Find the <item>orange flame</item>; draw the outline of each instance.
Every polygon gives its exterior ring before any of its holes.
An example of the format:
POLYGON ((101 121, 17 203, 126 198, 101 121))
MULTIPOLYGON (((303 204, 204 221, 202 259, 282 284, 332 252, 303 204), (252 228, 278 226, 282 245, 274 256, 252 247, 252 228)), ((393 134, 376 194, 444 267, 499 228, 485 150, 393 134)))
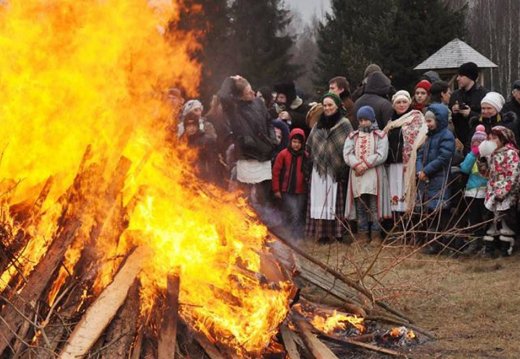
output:
MULTIPOLYGON (((141 273, 143 312, 150 310, 157 292, 166 287, 166 275, 178 267, 181 272, 181 315, 192 325, 212 338, 242 351, 256 353, 266 347, 288 311, 290 283, 266 286, 253 274, 259 272, 267 232, 254 218, 243 216, 249 210, 233 196, 201 183, 191 173, 191 169, 183 159, 186 151, 172 151, 163 134, 171 115, 162 91, 174 84, 194 95, 198 86, 201 66, 190 59, 189 53, 197 44, 192 35, 181 31, 167 32, 169 21, 174 24, 179 20, 180 1, 154 0, 15 0, 0 2, 0 89, 2 96, 0 115, 3 135, 0 144, 3 154, 0 165, 4 181, 0 187, 17 182, 8 199, 9 204, 35 199, 38 190, 51 175, 54 179, 52 190, 43 205, 39 224, 31 229, 29 244, 22 253, 24 275, 28 275, 47 250, 62 210, 59 198, 70 187, 86 147, 92 145, 93 161, 102 164, 103 183, 91 182, 81 232, 67 252, 65 267, 70 270, 77 263, 85 247, 95 251, 98 262, 94 291, 98 293, 110 283, 122 257, 135 245, 148 245, 153 254, 141 273), (140 199, 129 213, 129 227, 118 240, 113 239, 116 229, 107 224, 95 244, 87 242, 89 229, 111 216, 103 211, 103 191, 122 155, 133 162, 120 200, 125 207, 132 199, 140 199)), ((52 302, 59 292, 67 274, 62 271, 47 299, 52 302)), ((3 272, 0 285, 6 286, 14 272, 3 272)))
POLYGON ((353 326, 362 333, 366 330, 363 324, 364 319, 356 316, 351 316, 335 311, 329 316, 315 315, 311 323, 315 328, 327 334, 334 334, 335 331, 347 329, 349 325, 353 326))

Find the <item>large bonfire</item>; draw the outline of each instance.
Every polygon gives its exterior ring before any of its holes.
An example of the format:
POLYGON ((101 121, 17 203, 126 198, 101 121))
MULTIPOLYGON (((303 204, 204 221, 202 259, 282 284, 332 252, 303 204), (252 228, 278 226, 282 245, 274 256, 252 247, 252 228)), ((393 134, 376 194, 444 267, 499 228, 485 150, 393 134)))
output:
MULTIPOLYGON (((196 179, 185 160, 194 155, 180 144, 170 145, 165 135, 172 111, 165 99, 164 90, 173 85, 182 86, 191 96, 196 94, 201 67, 188 57, 195 43, 191 34, 174 29, 180 13, 180 1, 154 0, 14 0, 0 2, 0 55, 1 196, 4 248, 16 248, 16 260, 1 268, 0 289, 11 300, 24 291, 31 274, 47 254, 54 241, 65 237, 64 228, 73 234, 65 252, 63 265, 48 276, 53 279, 41 298, 51 307, 62 300, 71 280, 82 270, 81 295, 77 310, 81 311, 109 285, 129 254, 137 250, 144 257, 139 261, 140 315, 144 318, 153 311, 156 299, 166 288, 168 275, 177 274, 180 278, 180 314, 187 324, 214 340, 246 353, 260 353, 268 344, 288 312, 290 283, 267 284, 260 277, 249 274, 260 272, 267 231, 235 196, 221 193, 196 179)), ((32 343, 43 341, 41 332, 35 332, 32 343)))

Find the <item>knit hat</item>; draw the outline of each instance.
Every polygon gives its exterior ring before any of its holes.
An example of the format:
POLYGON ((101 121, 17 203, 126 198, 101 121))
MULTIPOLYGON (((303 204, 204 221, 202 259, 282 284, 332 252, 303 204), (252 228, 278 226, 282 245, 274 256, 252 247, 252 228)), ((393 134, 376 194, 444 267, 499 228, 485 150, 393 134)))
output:
POLYGON ((366 78, 371 74, 375 72, 382 72, 382 70, 380 66, 376 64, 369 64, 366 68, 364 72, 364 78, 366 78))
POLYGON ((441 79, 439 75, 436 71, 431 70, 426 72, 422 75, 422 79, 428 80, 432 84, 438 81, 441 81, 441 79))
POLYGON ((475 132, 472 137, 471 139, 471 143, 477 142, 479 144, 487 139, 487 134, 483 125, 478 125, 476 128, 475 132))
POLYGON ((420 88, 424 89, 425 90, 429 93, 430 92, 431 84, 429 81, 425 80, 422 80, 416 84, 415 89, 420 88))
POLYGON ((393 104, 399 100, 401 99, 405 99, 408 103, 411 103, 412 102, 411 97, 408 91, 404 90, 399 90, 401 91, 397 91, 392 97, 392 104, 393 104))
POLYGON ((513 90, 520 90, 520 80, 516 80, 513 84, 512 87, 513 90))
POLYGON ((202 110, 203 110, 203 106, 201 102, 199 100, 193 99, 188 101, 187 101, 184 106, 182 112, 182 118, 186 117, 186 115, 194 110, 194 109, 199 108, 202 110))
POLYGON ((375 113, 372 107, 370 106, 362 106, 357 112, 357 118, 359 122, 362 119, 366 119, 370 120, 373 124, 376 120, 375 113))
POLYGON ((478 67, 475 63, 471 62, 468 62, 461 65, 458 70, 458 74, 469 78, 474 81, 476 81, 479 75, 479 71, 478 67))
POLYGON ((481 105, 485 103, 486 103, 492 106, 499 112, 501 111, 505 103, 505 101, 504 97, 500 94, 496 92, 488 92, 485 96, 481 101, 481 105))
POLYGON ((505 145, 510 144, 514 146, 516 148, 518 148, 516 141, 515 136, 512 130, 503 126, 496 126, 491 129, 491 133, 499 138, 501 142, 505 145))
POLYGON ((330 92, 328 92, 322 96, 321 101, 323 104, 323 100, 326 98, 331 98, 339 108, 340 106, 341 108, 342 102, 339 96, 334 93, 330 92))

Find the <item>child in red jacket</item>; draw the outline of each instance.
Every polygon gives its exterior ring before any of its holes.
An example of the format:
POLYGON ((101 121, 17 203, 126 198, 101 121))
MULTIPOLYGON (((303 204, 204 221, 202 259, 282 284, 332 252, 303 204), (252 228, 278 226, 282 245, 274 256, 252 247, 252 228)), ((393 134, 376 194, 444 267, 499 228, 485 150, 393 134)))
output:
POLYGON ((275 160, 272 172, 272 187, 275 197, 282 200, 282 204, 288 227, 287 228, 295 239, 299 239, 303 238, 307 187, 305 177, 305 169, 307 165, 308 156, 304 149, 305 145, 305 134, 302 129, 296 128, 290 132, 289 139, 289 145, 278 154, 275 160))

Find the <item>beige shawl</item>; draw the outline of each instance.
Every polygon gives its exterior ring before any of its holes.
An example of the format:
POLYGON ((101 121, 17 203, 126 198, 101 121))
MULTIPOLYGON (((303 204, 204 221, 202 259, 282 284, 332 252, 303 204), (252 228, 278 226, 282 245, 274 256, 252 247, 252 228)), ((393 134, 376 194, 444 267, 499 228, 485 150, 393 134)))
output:
POLYGON ((417 150, 425 141, 428 130, 424 116, 421 111, 413 110, 396 120, 388 122, 383 131, 387 133, 391 130, 397 128, 401 128, 404 141, 403 154, 404 176, 405 198, 406 211, 409 212, 413 210, 416 197, 416 172, 415 174, 417 155, 417 150))

